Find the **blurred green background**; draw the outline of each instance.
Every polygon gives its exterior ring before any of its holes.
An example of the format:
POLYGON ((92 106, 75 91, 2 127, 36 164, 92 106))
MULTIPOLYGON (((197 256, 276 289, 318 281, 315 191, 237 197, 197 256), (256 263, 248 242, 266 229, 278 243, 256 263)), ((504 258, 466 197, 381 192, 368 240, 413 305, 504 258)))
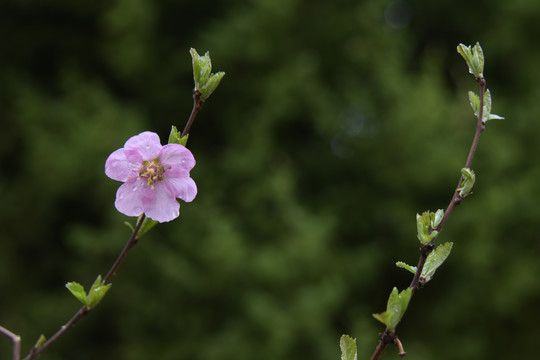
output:
MULTIPOLYGON (((416 295, 398 331, 410 359, 516 359, 537 357, 540 290, 539 166, 540 65, 540 3, 530 0, 427 0, 257 0, 181 1, 165 0, 67 1, 3 0, 0 5, 0 214, 0 324, 21 335, 25 354, 42 332, 49 337, 80 307, 63 286, 68 280, 89 286, 98 274, 104 275, 130 234, 113 205, 118 183, 104 176, 104 159, 132 136, 148 129, 166 139, 172 124, 183 127, 191 109, 192 74, 189 47, 211 52, 214 70, 228 73, 193 125, 189 145, 198 162, 192 173, 200 191, 193 203, 182 205, 180 219, 154 228, 128 255, 102 305, 40 357, 45 360, 86 359, 179 359, 212 360, 339 359, 339 335, 346 333, 358 339, 359 359, 370 358, 383 328, 370 314, 383 311, 392 286, 407 287, 412 276, 393 265, 398 259, 415 265, 418 258, 415 213, 447 207, 469 149, 476 124, 466 94, 477 87, 456 49, 458 43, 482 43, 486 57, 485 75, 494 100, 493 112, 507 117, 505 121, 489 122, 472 165, 478 177, 473 194, 453 214, 438 241, 454 241, 453 253, 432 282, 416 295)), ((11 342, 0 337, 0 359, 11 357, 11 342)), ((389 347, 388 358, 397 358, 397 349, 389 347)))

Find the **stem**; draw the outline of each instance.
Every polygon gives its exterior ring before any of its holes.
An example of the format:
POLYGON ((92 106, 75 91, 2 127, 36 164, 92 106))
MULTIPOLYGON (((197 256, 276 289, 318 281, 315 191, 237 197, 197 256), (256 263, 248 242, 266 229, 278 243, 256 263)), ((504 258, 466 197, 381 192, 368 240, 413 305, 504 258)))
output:
POLYGON ((87 314, 91 310, 83 306, 79 310, 65 325, 61 326, 60 330, 59 330, 49 339, 41 346, 39 348, 33 347, 30 352, 23 360, 28 360, 33 359, 48 348, 51 345, 55 342, 80 319, 87 314))
POLYGON ((138 240, 137 235, 145 219, 144 213, 139 219, 133 232, 128 241, 124 247, 122 251, 110 269, 107 274, 103 279, 104 284, 108 282, 116 272, 118 268, 123 261, 125 256, 130 249, 136 244, 138 240))
POLYGON ((0 327, 0 333, 5 336, 11 339, 13 343, 13 354, 12 359, 15 360, 20 360, 20 336, 17 335, 13 333, 7 329, 1 326, 0 327))
MULTIPOLYGON (((94 309, 84 306, 77 311, 78 312, 49 339, 40 346, 39 348, 33 347, 28 355, 22 360, 29 360, 33 359, 43 352, 84 316, 94 309)), ((107 283, 115 275, 117 270, 123 261, 128 252, 138 241, 138 234, 146 217, 144 214, 139 217, 135 228, 123 249, 103 279, 103 284, 107 283)), ((201 109, 203 104, 198 90, 193 90, 193 98, 194 102, 192 111, 184 129, 181 135, 183 137, 187 135, 196 116, 201 109)), ((14 355, 13 360, 20 360, 20 337, 17 336, 0 326, 0 332, 13 340, 14 344, 14 355)))
MULTIPOLYGON (((484 98, 485 88, 486 82, 484 78, 480 78, 476 80, 479 84, 480 90, 480 100, 479 111, 476 130, 470 150, 464 168, 470 168, 476 151, 481 133, 485 130, 486 125, 483 121, 483 114, 484 98)), ((461 176, 451 201, 450 202, 439 225, 436 230, 439 232, 441 231, 448 218, 453 211, 456 205, 460 205, 462 198, 459 194, 460 189, 464 178, 461 176)))
MULTIPOLYGON (((486 125, 483 121, 484 95, 486 84, 485 78, 481 77, 476 79, 480 89, 480 100, 477 123, 476 129, 472 144, 465 164, 465 168, 470 168, 478 145, 481 133, 485 130, 486 125)), ((428 256, 434 248, 434 240, 429 243, 421 246, 420 251, 420 256, 416 272, 410 286, 412 290, 411 297, 423 284, 421 280, 421 275, 428 256)), ((460 176, 456 189, 440 223, 435 230, 440 233, 450 215, 453 211, 455 207, 461 203, 463 199, 459 194, 464 177, 460 176)), ((385 347, 391 343, 397 345, 399 349, 401 358, 405 356, 401 342, 394 335, 393 342, 388 342, 388 330, 382 336, 370 360, 379 360, 385 347)))
POLYGON ((396 336, 394 340, 394 344, 398 346, 399 352, 398 356, 399 355, 402 358, 406 356, 406 353, 401 342, 397 336, 396 336))
POLYGON ((390 331, 386 328, 384 332, 382 335, 378 345, 377 346, 371 358, 371 360, 375 360, 379 359, 387 345, 396 343, 395 342, 395 338, 396 340, 398 338, 394 335, 394 331, 390 331))
POLYGON ((198 112, 202 109, 203 103, 200 96, 200 92, 198 90, 194 90, 193 93, 193 98, 194 102, 193 104, 193 108, 187 123, 181 135, 181 137, 183 137, 187 135, 192 124, 198 112))
POLYGON ((421 274, 425 265, 427 258, 432 251, 434 247, 433 241, 429 243, 421 246, 420 251, 421 254, 419 260, 417 267, 417 270, 409 287, 412 289, 411 296, 422 286, 420 282, 421 278, 421 274))
MULTIPOLYGON (((77 313, 50 338, 38 348, 32 348, 30 352, 23 360, 30 360, 35 358, 55 342, 68 330, 83 317, 93 309, 91 309, 84 306, 79 309, 77 313)), ((103 283, 107 283, 117 270, 123 261, 128 251, 137 243, 138 239, 137 235, 145 218, 144 213, 139 219, 134 230, 123 249, 114 263, 111 267, 107 274, 103 279, 103 283)))
POLYGON ((385 343, 381 340, 380 340, 370 360, 377 360, 381 358, 382 353, 388 344, 385 343))

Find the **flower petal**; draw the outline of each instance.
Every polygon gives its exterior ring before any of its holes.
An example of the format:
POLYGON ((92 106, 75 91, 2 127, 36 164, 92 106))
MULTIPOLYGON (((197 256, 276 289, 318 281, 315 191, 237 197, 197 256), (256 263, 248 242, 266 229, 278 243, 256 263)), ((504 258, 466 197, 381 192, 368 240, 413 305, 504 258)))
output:
POLYGON ((163 147, 159 156, 161 164, 167 169, 180 169, 185 171, 188 173, 195 165, 195 160, 190 150, 182 145, 178 144, 168 144, 163 147))
POLYGON ((147 187, 144 198, 144 212, 146 216, 161 223, 170 221, 178 217, 180 205, 174 196, 163 182, 159 182, 153 189, 147 187))
POLYGON ((127 160, 126 155, 124 149, 118 149, 111 154, 107 159, 105 165, 105 174, 113 180, 121 181, 126 182, 130 176, 136 176, 138 170, 140 166, 140 163, 133 163, 127 160))
POLYGON ((144 181, 132 178, 120 186, 117 192, 116 197, 115 206, 118 211, 128 216, 138 216, 142 214, 144 209, 143 204, 143 199, 145 187, 144 181))
POLYGON ((152 160, 158 157, 160 152, 162 148, 159 137, 156 133, 152 132, 143 132, 138 135, 134 136, 127 140, 124 146, 126 153, 127 158, 131 161, 135 162, 137 161, 136 156, 137 152, 141 157, 142 155, 142 160, 152 160))
POLYGON ((176 198, 180 198, 186 202, 191 202, 195 197, 197 193, 197 187, 193 179, 189 177, 169 177, 164 178, 163 182, 166 183, 169 188, 174 194, 176 198))

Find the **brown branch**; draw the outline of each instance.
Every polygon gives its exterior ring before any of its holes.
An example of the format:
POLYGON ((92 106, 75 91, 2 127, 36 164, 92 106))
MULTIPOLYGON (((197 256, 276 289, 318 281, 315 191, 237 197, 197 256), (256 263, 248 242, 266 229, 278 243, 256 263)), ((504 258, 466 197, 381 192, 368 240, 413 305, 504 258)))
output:
POLYGON ((192 111, 184 129, 182 132, 181 137, 183 137, 187 135, 194 120, 199 111, 201 110, 203 105, 203 101, 201 100, 200 93, 198 90, 194 90, 193 93, 193 101, 194 99, 193 107, 192 111))
POLYGON ((411 288, 411 296, 422 286, 421 279, 421 275, 426 262, 427 258, 434 248, 434 244, 433 241, 421 246, 420 251, 420 256, 419 261, 417 266, 417 270, 409 287, 411 288))
MULTIPOLYGON (((62 325, 60 329, 50 338, 45 342, 39 348, 33 347, 28 355, 22 360, 30 360, 35 358, 55 342, 76 323, 93 309, 83 306, 78 311, 66 324, 62 325)), ((128 251, 137 243, 138 239, 137 235, 145 218, 144 213, 139 219, 135 228, 123 249, 109 270, 107 274, 103 279, 104 284, 108 282, 116 272, 123 261, 128 251)))
POLYGON ((406 356, 406 353, 402 344, 398 337, 396 336, 394 339, 394 343, 397 347, 398 345, 399 353, 398 355, 402 358, 406 356))
POLYGON ((55 342, 68 330, 79 320, 83 317, 91 310, 84 306, 79 309, 79 311, 64 325, 49 339, 41 346, 39 348, 33 347, 28 355, 23 360, 28 360, 33 359, 44 351, 51 345, 55 342))
POLYGON ((13 333, 7 329, 1 326, 0 327, 0 333, 5 336, 11 339, 13 343, 13 352, 12 359, 15 360, 19 360, 20 358, 20 336, 17 335, 13 333))
POLYGON ((145 213, 139 219, 135 228, 133 232, 128 241, 124 247, 122 251, 110 269, 107 274, 103 279, 103 282, 105 285, 116 272, 118 268, 123 261, 128 251, 137 243, 138 239, 137 235, 145 219, 145 213))
MULTIPOLYGON (((38 347, 33 347, 30 352, 23 360, 30 360, 35 358, 55 342, 76 323, 93 309, 83 305, 73 317, 56 332, 53 336, 38 347)), ((135 228, 123 249, 103 279, 103 284, 106 284, 115 274, 128 252, 138 241, 138 234, 145 219, 145 213, 139 217, 135 228)), ((194 102, 192 111, 184 129, 181 135, 182 137, 187 135, 196 116, 201 109, 203 104, 198 90, 193 90, 193 98, 194 102)), ((17 336, 0 326, 0 332, 13 340, 14 346, 13 360, 20 360, 20 337, 17 336)))
MULTIPOLYGON (((483 121, 483 112, 484 98, 485 88, 486 82, 484 78, 480 78, 476 80, 479 84, 480 90, 480 100, 479 111, 476 130, 470 150, 464 168, 470 168, 476 151, 481 133, 485 130, 485 124, 483 121)), ((453 211, 455 207, 460 204, 463 198, 459 194, 460 188, 465 177, 461 176, 451 201, 450 202, 439 225, 436 230, 440 232, 444 226, 448 218, 453 211)))
POLYGON ((379 343, 376 348, 371 358, 371 360, 376 360, 378 359, 382 356, 383 352, 387 345, 394 344, 395 342, 396 337, 394 336, 394 332, 392 332, 387 329, 386 328, 384 332, 381 336, 379 343))
POLYGON ((388 344, 387 344, 381 340, 380 340, 370 360, 379 360, 384 350, 388 344))
MULTIPOLYGON (((486 125, 483 120, 484 95, 486 86, 486 81, 482 76, 476 79, 479 85, 480 99, 476 130, 464 168, 470 168, 479 142, 480 136, 485 129, 486 125)), ((434 240, 420 247, 420 256, 416 272, 410 285, 411 291, 411 298, 423 284, 421 276, 428 256, 434 248, 434 240)), ((435 230, 440 233, 453 210, 462 202, 463 198, 460 194, 460 191, 464 178, 463 174, 459 179, 456 189, 440 223, 435 230)), ((388 342, 388 330, 382 336, 370 360, 378 360, 382 355, 383 350, 390 344, 394 344, 398 346, 401 358, 405 356, 401 342, 395 335, 392 342, 388 342)))

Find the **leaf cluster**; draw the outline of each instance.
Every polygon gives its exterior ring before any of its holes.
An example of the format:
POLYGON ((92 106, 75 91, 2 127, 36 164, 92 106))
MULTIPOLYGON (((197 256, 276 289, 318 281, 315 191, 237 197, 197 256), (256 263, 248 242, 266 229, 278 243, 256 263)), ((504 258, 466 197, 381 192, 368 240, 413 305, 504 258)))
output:
POLYGON ((101 275, 98 275, 87 294, 83 286, 76 282, 70 282, 66 283, 66 287, 86 308, 90 310, 97 306, 106 294, 110 288, 112 284, 105 284, 102 280, 101 275))

